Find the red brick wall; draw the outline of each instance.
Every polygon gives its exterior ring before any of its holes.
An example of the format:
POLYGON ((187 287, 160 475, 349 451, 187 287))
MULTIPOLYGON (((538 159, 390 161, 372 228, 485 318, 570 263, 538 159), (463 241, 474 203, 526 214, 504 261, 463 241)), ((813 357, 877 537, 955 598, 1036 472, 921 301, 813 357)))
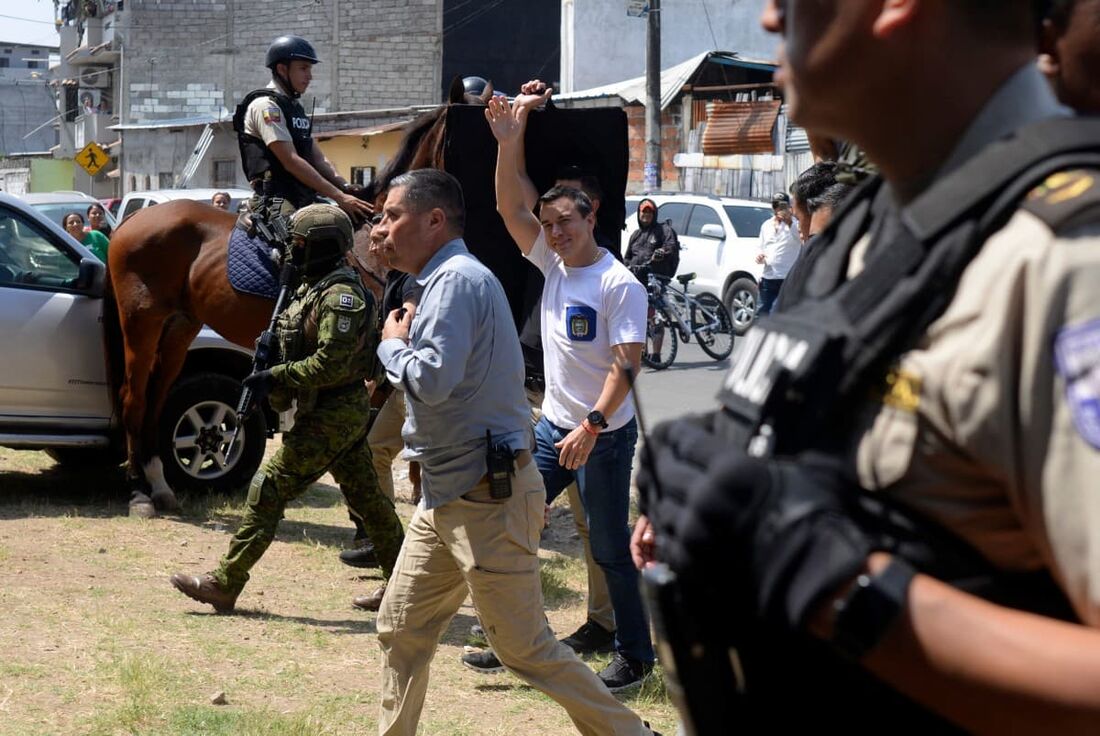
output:
MULTIPOLYGON (((630 163, 627 184, 627 193, 636 193, 643 190, 644 180, 645 146, 645 105, 635 104, 624 107, 627 116, 630 163)), ((661 122, 662 156, 662 190, 678 189, 679 171, 673 164, 673 156, 682 150, 681 137, 682 106, 676 103, 662 112, 661 122)))

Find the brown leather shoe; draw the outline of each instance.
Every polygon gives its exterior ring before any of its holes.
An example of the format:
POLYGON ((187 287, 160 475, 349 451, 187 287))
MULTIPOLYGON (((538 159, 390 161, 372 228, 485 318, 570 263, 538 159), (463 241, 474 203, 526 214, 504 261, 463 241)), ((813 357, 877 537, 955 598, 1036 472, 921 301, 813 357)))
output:
POLYGON ((237 595, 225 592, 211 574, 200 576, 187 575, 180 573, 175 573, 170 578, 172 585, 181 592, 196 601, 212 605, 218 613, 233 612, 237 595))
POLYGON ((386 590, 386 585, 384 584, 369 594, 355 597, 352 602, 353 606, 362 610, 375 612, 379 610, 386 590))

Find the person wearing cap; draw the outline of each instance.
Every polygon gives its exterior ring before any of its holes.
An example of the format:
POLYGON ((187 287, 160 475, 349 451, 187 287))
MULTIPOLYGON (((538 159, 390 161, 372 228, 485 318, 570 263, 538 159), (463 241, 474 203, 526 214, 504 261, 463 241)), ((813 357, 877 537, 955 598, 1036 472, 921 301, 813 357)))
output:
MULTIPOLYGON (((366 434, 370 408, 364 379, 374 373, 378 333, 374 299, 344 259, 354 240, 351 218, 330 204, 314 204, 296 211, 290 223, 290 254, 302 281, 277 319, 275 330, 281 363, 248 376, 243 383, 260 403, 266 398, 275 411, 286 411, 294 401, 297 406, 292 429, 282 435, 282 445, 257 473, 250 484, 245 515, 224 557, 213 571, 200 576, 177 573, 171 576, 173 586, 188 597, 213 606, 220 613, 231 612, 254 567, 272 542, 286 506, 328 471, 339 485, 352 516, 367 529, 385 580, 393 571, 405 534, 392 502, 380 490, 366 434)), ((373 594, 375 611, 382 598, 385 585, 373 594)))
POLYGON ((801 247, 798 222, 793 218, 789 195, 783 192, 778 192, 772 198, 772 206, 774 217, 767 220, 761 227, 759 238, 759 249, 755 261, 764 266, 759 285, 760 303, 758 314, 763 315, 769 314, 782 286, 784 280, 798 258, 801 247))
POLYGON ((244 172, 256 194, 249 202, 249 212, 265 212, 273 202, 280 213, 286 215, 315 201, 318 194, 330 198, 354 220, 370 217, 372 207, 355 196, 347 181, 343 179, 312 140, 312 122, 299 100, 312 81, 312 66, 321 62, 312 45, 300 36, 285 35, 274 39, 266 53, 265 65, 271 70, 272 79, 267 87, 250 92, 236 108, 233 124, 238 140, 244 172))
POLYGON ((678 267, 680 247, 676 233, 669 219, 662 223, 657 220, 657 207, 653 200, 647 198, 640 201, 637 213, 638 229, 631 235, 625 255, 625 264, 644 284, 649 273, 670 277, 675 275, 678 267))

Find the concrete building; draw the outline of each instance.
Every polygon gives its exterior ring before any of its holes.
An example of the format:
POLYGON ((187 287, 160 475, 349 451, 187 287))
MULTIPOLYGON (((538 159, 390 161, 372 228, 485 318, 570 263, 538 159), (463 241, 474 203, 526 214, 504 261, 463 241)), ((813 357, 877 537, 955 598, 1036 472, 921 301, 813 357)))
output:
POLYGON ((322 59, 302 103, 315 114, 315 131, 370 127, 416 114, 409 107, 436 103, 441 85, 442 0, 267 0, 261 3, 238 0, 86 0, 64 4, 61 21, 62 61, 55 73, 59 87, 80 85, 90 78, 88 67, 108 62, 101 75, 110 79, 110 112, 107 126, 94 115, 91 124, 81 111, 79 92, 73 98, 77 114, 63 125, 60 156, 69 156, 89 139, 116 146, 109 149, 116 161, 110 171, 76 185, 98 196, 120 196, 128 191, 181 185, 218 187, 245 186, 230 122, 234 106, 248 91, 266 85, 271 75, 263 65, 265 52, 273 37, 290 32, 310 39, 322 59))
POLYGON ((0 155, 10 156, 20 154, 46 152, 56 144, 57 134, 50 121, 57 115, 56 104, 46 79, 50 55, 58 52, 57 46, 31 45, 0 41, 0 98, 4 101, 0 108, 0 155))
MULTIPOLYGON (((569 92, 597 87, 645 74, 646 18, 628 16, 625 0, 561 0, 561 92, 569 92)), ((734 49, 746 57, 772 59, 778 43, 776 37, 764 32, 759 21, 766 0, 661 0, 662 28, 661 68, 667 69, 707 51, 718 49, 734 49)))

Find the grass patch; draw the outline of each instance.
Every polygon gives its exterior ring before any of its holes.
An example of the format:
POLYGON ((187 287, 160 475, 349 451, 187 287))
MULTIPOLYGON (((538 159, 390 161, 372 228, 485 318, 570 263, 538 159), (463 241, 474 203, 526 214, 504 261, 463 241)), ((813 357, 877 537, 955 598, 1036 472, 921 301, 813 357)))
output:
POLYGON ((338 733, 332 728, 328 715, 310 712, 299 714, 280 714, 270 710, 240 710, 230 706, 186 706, 173 710, 168 719, 165 730, 160 732, 170 735, 189 736, 196 734, 207 736, 321 736, 338 733))
POLYGON ((580 579, 582 588, 586 577, 583 559, 579 560, 563 555, 554 555, 540 559, 540 576, 545 608, 555 610, 571 606, 584 599, 584 595, 576 586, 576 581, 580 579))

